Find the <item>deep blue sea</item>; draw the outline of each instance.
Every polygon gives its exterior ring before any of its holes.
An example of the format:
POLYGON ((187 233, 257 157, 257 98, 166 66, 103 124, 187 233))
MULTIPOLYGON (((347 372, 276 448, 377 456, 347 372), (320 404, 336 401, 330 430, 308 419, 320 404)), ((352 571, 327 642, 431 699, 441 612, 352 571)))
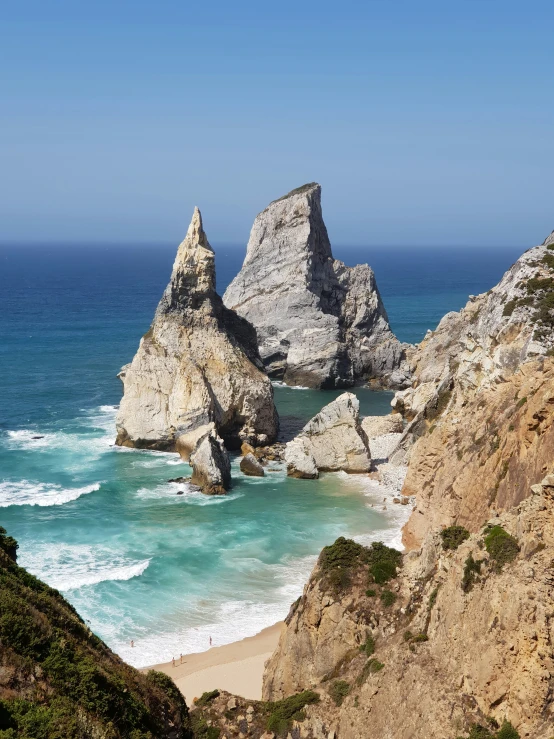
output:
MULTIPOLYGON (((143 666, 208 647, 209 635, 216 645, 250 635, 282 618, 299 593, 320 548, 342 534, 398 542, 399 511, 383 511, 365 477, 327 474, 318 481, 287 480, 284 472, 269 474, 263 479, 242 477, 234 460, 235 484, 228 497, 210 498, 189 491, 177 497, 178 485, 167 481, 190 470, 173 455, 117 449, 113 445, 115 412, 122 393, 117 371, 131 360, 170 275, 177 245, 124 246, 72 245, 0 246, 0 521, 20 542, 19 562, 65 594, 102 638, 132 664, 143 666)), ((393 329, 401 340, 417 343, 448 311, 461 309, 469 296, 490 289, 524 248, 334 248, 335 256, 349 264, 368 261, 374 269, 393 329)), ((275 387, 277 408, 288 426, 301 425, 333 397, 334 393, 275 387)), ((239 269, 244 255, 243 248, 216 247, 218 286, 221 293, 239 269)), ((363 414, 388 413, 391 394, 358 389, 363 414)))

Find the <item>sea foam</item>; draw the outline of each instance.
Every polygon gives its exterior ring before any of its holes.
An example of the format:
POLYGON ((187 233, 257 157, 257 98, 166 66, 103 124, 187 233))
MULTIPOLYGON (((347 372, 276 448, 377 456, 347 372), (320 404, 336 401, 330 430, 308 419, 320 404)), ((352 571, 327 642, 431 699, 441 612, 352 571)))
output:
POLYGON ((0 483, 0 508, 7 507, 14 505, 51 506, 61 505, 76 500, 82 496, 99 490, 102 483, 94 483, 86 486, 74 488, 64 488, 60 485, 21 480, 16 482, 5 481, 0 483))

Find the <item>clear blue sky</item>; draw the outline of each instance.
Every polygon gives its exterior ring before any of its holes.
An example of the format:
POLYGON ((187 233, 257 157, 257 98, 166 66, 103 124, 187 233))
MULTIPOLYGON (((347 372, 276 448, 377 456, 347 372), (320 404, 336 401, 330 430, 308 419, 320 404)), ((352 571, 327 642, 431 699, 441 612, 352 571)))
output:
POLYGON ((177 242, 184 235, 194 204, 201 208, 209 238, 215 243, 245 243, 254 217, 271 200, 306 181, 319 181, 323 188, 324 212, 333 244, 533 245, 554 228, 554 6, 553 2, 477 0, 329 2, 322 1, 186 2, 11 0, 0 5, 0 241, 68 241, 177 242))

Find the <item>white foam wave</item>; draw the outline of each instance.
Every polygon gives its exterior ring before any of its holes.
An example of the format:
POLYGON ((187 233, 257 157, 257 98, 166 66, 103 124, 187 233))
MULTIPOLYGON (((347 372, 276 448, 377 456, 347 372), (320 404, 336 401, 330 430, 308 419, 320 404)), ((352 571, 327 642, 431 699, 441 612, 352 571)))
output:
POLYGON ((238 498, 243 497, 244 493, 237 492, 219 496, 210 496, 202 493, 188 483, 172 483, 168 482, 150 488, 144 487, 139 488, 136 493, 137 497, 145 500, 154 499, 166 499, 170 502, 175 503, 182 503, 194 505, 211 505, 224 503, 238 498))
POLYGON ((0 483, 0 508, 16 505, 35 505, 43 507, 48 506, 62 505, 75 500, 82 496, 99 490, 102 483, 94 483, 90 485, 76 488, 64 488, 60 485, 22 480, 15 482, 4 481, 0 483))
POLYGON ((310 388, 306 386, 294 385, 289 385, 281 381, 271 381, 273 382, 271 384, 275 387, 280 387, 289 389, 294 390, 309 390, 310 388))
POLYGON ((89 545, 74 545, 62 543, 43 543, 25 549, 19 559, 20 564, 58 590, 65 592, 109 581, 125 581, 142 575, 150 564, 150 558, 139 561, 132 560, 111 549, 89 545))

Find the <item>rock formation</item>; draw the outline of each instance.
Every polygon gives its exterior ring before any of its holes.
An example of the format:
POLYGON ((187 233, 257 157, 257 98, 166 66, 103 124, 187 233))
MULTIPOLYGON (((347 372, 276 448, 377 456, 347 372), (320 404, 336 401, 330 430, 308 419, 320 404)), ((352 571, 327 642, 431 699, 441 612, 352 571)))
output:
POLYGON ((231 483, 231 469, 229 457, 222 440, 217 435, 213 429, 198 440, 196 447, 190 456, 190 461, 193 471, 191 482, 200 487, 203 493, 210 495, 221 495, 226 493, 231 483))
POLYGON ((368 472, 371 465, 371 457, 368 439, 361 425, 359 414, 359 401, 353 393, 344 393, 327 405, 305 425, 300 434, 286 445, 285 458, 288 476, 311 479, 318 477, 319 471, 335 471, 342 470, 352 473, 368 472))
POLYGON ((213 425, 217 433, 229 448, 240 448, 241 441, 246 440, 254 445, 270 443, 276 437, 278 421, 273 401, 273 392, 257 350, 255 329, 245 320, 224 306, 215 289, 214 254, 205 235, 199 210, 195 209, 186 237, 179 247, 170 281, 157 308, 153 323, 141 342, 133 361, 121 371, 124 393, 117 419, 117 444, 130 447, 179 451, 186 459, 213 425))
POLYGON ((265 474, 264 469, 262 465, 256 458, 253 453, 247 453, 241 460, 240 465, 240 469, 245 475, 250 476, 262 477, 266 475, 265 474))
POLYGON ((319 184, 312 183, 299 188, 272 203, 255 218, 243 267, 224 294, 225 304, 250 321, 256 328, 261 356, 270 376, 284 380, 288 384, 320 388, 347 387, 358 381, 374 379, 387 386, 404 387, 408 382, 408 367, 404 359, 404 346, 394 337, 371 268, 365 264, 351 268, 334 259, 322 215, 319 184))
POLYGON ((554 451, 554 433, 551 427, 554 414, 553 373, 550 356, 554 343, 554 251, 554 238, 552 234, 544 243, 525 252, 488 293, 472 298, 462 311, 445 316, 435 331, 428 334, 413 356, 414 387, 396 394, 393 404, 411 419, 398 450, 410 461, 403 493, 417 496, 417 507, 404 530, 404 542, 409 548, 421 544, 428 530, 457 521, 474 531, 492 512, 509 509, 527 495, 528 486, 539 481, 554 451))

